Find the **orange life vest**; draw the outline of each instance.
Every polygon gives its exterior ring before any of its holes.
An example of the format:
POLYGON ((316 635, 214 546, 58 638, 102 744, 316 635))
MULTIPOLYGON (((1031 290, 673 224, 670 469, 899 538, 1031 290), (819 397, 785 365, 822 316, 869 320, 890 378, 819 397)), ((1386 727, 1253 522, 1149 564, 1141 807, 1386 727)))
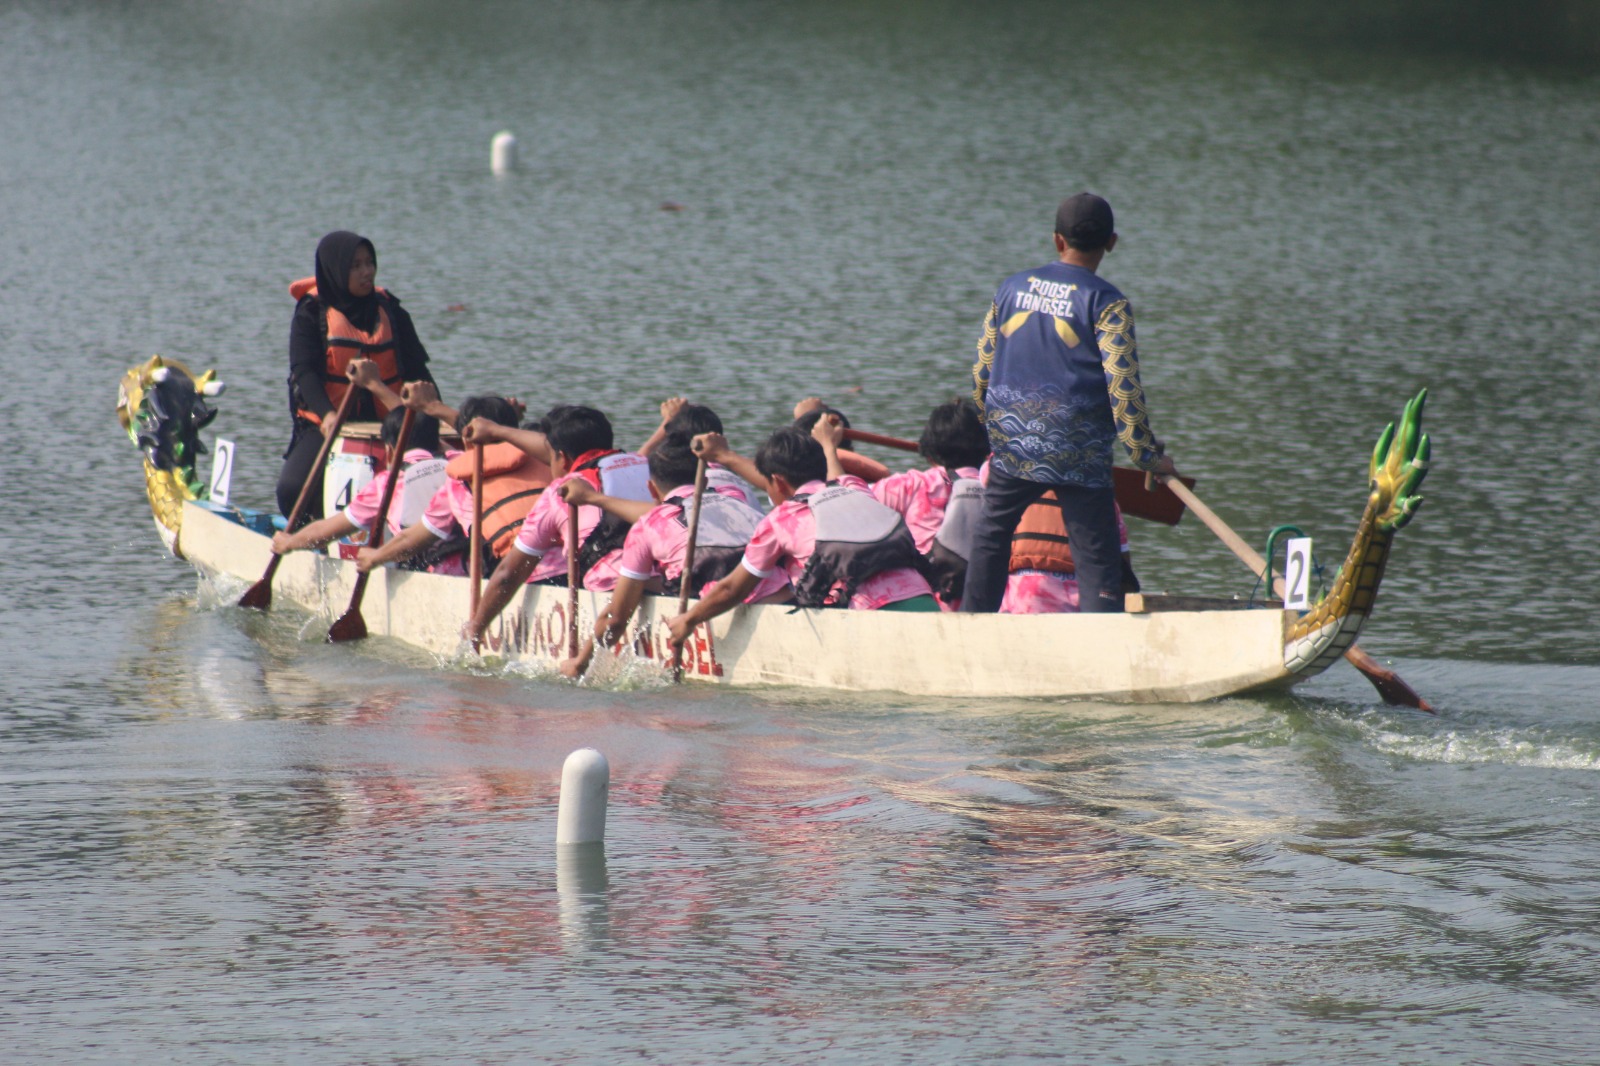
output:
POLYGON ((1013 535, 1009 571, 1037 570, 1067 574, 1076 573, 1066 530, 1056 495, 1053 490, 1047 492, 1025 511, 1013 535))
MULTIPOLYGON (((337 409, 350 385, 347 372, 348 364, 357 357, 370 359, 377 363, 382 381, 397 390, 402 382, 397 355, 394 330, 384 300, 378 302, 378 321, 371 332, 358 330, 343 313, 330 306, 324 305, 326 363, 324 367, 325 389, 330 403, 337 409)), ((315 277, 298 279, 289 286, 290 294, 297 300, 306 295, 317 296, 315 277)), ((379 420, 388 413, 389 408, 374 396, 373 401, 379 420)), ((298 414, 320 425, 321 417, 310 411, 301 410, 298 414)), ((386 299, 387 291, 375 286, 375 292, 386 299)))
MULTIPOLYGON (((504 558, 511 546, 536 498, 552 480, 551 472, 544 462, 524 452, 512 444, 502 442, 487 445, 484 450, 483 517, 484 538, 495 558, 504 558)), ((448 475, 470 486, 472 480, 473 458, 470 450, 451 458, 446 469, 448 475)))

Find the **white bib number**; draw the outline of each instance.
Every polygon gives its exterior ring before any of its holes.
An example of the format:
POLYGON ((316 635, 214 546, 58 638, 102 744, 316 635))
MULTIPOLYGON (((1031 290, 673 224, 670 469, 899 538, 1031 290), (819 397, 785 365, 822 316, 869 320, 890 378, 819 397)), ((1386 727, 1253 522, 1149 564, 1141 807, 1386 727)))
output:
POLYGON ((219 438, 215 442, 210 484, 209 497, 212 502, 224 505, 229 505, 229 494, 235 449, 234 441, 219 438))
POLYGON ((1285 609, 1306 610, 1310 608, 1309 595, 1310 575, 1312 556, 1312 538, 1294 538, 1286 541, 1286 557, 1284 571, 1284 605, 1285 609))
POLYGON ((325 468, 324 483, 324 514, 329 516, 343 511, 363 487, 373 480, 374 472, 371 459, 364 455, 349 453, 335 453, 329 457, 325 468))

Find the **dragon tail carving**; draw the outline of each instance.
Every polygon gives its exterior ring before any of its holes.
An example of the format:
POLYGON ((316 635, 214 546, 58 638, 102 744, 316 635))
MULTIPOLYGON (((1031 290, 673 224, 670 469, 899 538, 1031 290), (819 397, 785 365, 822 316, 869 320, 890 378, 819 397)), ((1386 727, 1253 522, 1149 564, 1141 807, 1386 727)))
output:
POLYGON ((1393 422, 1386 427, 1375 447, 1369 469, 1369 496, 1352 545, 1327 594, 1313 609, 1290 625, 1285 643, 1285 665, 1293 674, 1315 675, 1337 661, 1352 644, 1374 604, 1395 533, 1411 521, 1424 498, 1416 493, 1429 468, 1432 445, 1420 426, 1427 395, 1425 388, 1407 403, 1397 429, 1393 422))

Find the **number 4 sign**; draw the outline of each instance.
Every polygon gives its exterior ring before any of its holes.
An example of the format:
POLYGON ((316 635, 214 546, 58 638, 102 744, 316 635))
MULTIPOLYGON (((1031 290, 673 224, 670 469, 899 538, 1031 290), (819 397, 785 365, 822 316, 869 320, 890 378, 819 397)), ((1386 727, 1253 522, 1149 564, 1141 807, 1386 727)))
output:
POLYGON ((1284 571, 1284 605, 1286 609, 1306 610, 1310 608, 1309 595, 1309 584, 1312 556, 1312 538, 1291 538, 1286 543, 1286 555, 1284 571))
POLYGON ((229 504, 229 493, 235 446, 231 440, 219 439, 215 441, 209 496, 212 502, 224 505, 229 504))

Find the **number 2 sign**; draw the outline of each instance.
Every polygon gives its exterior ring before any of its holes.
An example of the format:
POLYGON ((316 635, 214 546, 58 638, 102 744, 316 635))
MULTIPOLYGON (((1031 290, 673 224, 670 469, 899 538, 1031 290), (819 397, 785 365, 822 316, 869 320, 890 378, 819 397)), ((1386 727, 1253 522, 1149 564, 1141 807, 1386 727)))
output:
POLYGON ((210 485, 209 497, 212 502, 224 505, 229 504, 229 493, 235 448, 234 441, 217 438, 215 443, 210 485))
POLYGON ((1307 610, 1311 606, 1309 600, 1309 585, 1312 556, 1312 538, 1291 538, 1286 543, 1286 556, 1284 570, 1284 605, 1285 609, 1307 610))

